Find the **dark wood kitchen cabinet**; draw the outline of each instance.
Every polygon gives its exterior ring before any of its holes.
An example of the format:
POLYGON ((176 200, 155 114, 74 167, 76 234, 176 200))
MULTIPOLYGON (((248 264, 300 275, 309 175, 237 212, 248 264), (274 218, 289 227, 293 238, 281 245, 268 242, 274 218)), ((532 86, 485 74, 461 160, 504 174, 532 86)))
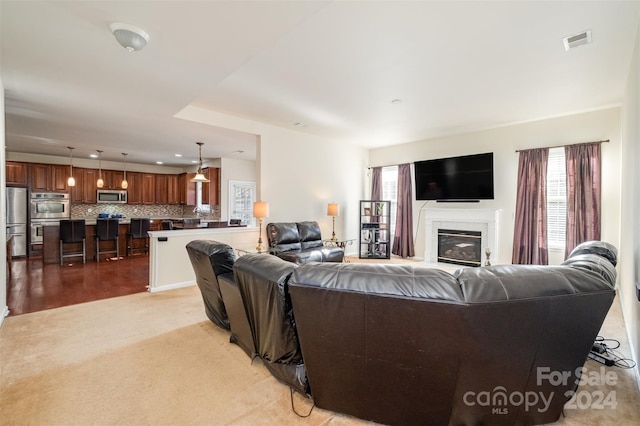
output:
POLYGON ((195 173, 183 173, 178 176, 179 194, 179 204, 184 205, 195 206, 196 202, 196 184, 190 181, 195 175, 195 173))
POLYGON ((110 170, 102 170, 104 185, 102 189, 114 190, 118 190, 123 189, 121 185, 124 178, 124 171, 110 170))
POLYGON ((168 175, 167 184, 167 204, 174 205, 180 204, 179 175, 168 175))
POLYGON ((202 204, 219 205, 220 201, 220 169, 213 167, 209 167, 204 169, 203 168, 203 173, 210 181, 210 182, 202 184, 202 204))
POLYGON ((70 166, 61 165, 41 164, 34 163, 30 165, 30 186, 31 192, 68 192, 69 188, 67 184, 67 180, 70 175, 70 166))
POLYGON ((155 204, 155 175, 151 173, 142 173, 142 204, 155 204))
POLYGON ((97 201, 97 187, 98 171, 94 169, 74 168, 74 177, 76 182, 75 186, 70 187, 71 202, 78 203, 95 204, 97 201))
POLYGON ((155 175, 155 204, 168 204, 168 175, 160 174, 155 175))
POLYGON ((6 185, 17 185, 26 186, 28 183, 28 163, 24 163, 18 162, 7 161, 5 166, 6 172, 6 185))
POLYGON ((136 172, 128 172, 127 175, 128 186, 127 191, 127 204, 142 204, 142 194, 143 180, 142 173, 136 172))

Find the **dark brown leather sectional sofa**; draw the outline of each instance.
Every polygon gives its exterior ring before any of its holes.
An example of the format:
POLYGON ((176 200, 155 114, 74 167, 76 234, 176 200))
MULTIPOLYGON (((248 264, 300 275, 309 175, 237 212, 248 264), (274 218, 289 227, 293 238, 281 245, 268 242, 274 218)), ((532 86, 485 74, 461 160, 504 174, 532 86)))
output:
MULTIPOLYGON (((614 298, 616 249, 607 243, 591 242, 579 246, 563 266, 533 266, 511 265, 461 269, 452 275, 439 270, 405 265, 326 263, 308 263, 298 266, 264 254, 251 254, 239 258, 233 267, 234 274, 224 276, 234 281, 245 312, 236 312, 248 322, 255 353, 263 359, 274 376, 298 391, 310 395, 318 407, 385 424, 413 425, 539 424, 557 421, 571 391, 577 388, 579 368, 583 365, 614 298), (565 378, 559 383, 553 379, 558 373, 565 378)), ((237 325, 229 313, 232 335, 237 325)))

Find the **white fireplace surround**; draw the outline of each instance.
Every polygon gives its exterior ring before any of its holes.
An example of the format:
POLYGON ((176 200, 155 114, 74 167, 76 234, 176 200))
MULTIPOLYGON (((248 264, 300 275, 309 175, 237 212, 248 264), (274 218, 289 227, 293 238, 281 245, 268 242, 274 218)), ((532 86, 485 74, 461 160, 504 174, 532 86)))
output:
POLYGON ((463 231, 472 231, 481 232, 481 244, 482 262, 484 265, 485 259, 485 250, 489 247, 491 254, 492 264, 494 259, 498 259, 498 226, 500 210, 478 209, 425 209, 425 252, 424 261, 428 263, 436 264, 438 255, 437 247, 438 243, 438 229, 447 229, 463 231))

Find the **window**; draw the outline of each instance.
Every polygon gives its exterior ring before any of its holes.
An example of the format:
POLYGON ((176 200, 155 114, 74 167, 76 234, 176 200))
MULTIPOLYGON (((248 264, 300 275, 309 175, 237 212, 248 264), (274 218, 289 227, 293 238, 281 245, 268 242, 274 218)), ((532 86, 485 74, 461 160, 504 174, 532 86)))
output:
POLYGON ((549 152, 547 170, 547 232, 548 248, 558 250, 564 250, 565 245, 566 225, 566 165, 564 148, 550 148, 549 152))
POLYGON ((253 214, 253 205, 256 200, 256 182, 229 181, 229 207, 228 220, 235 219, 240 219, 242 225, 255 225, 253 214))
POLYGON ((390 201, 390 240, 393 241, 394 233, 396 225, 397 206, 398 168, 397 166, 382 167, 382 200, 386 200, 390 201))

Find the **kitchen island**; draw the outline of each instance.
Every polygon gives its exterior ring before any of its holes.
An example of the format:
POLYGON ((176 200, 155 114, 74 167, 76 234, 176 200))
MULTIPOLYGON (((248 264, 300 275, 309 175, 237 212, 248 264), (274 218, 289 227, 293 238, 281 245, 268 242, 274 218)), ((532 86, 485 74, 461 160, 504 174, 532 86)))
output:
MULTIPOLYGON (((159 230, 162 219, 154 217, 151 231, 149 231, 149 291, 154 292, 195 285, 195 274, 186 250, 186 245, 191 241, 200 239, 220 241, 230 245, 235 249, 247 252, 255 251, 255 247, 258 240, 259 229, 255 227, 239 226, 229 226, 224 222, 215 222, 207 223, 207 227, 201 227, 186 229, 159 230)), ((49 225, 44 228, 43 255, 43 263, 59 263, 59 223, 49 225)), ((95 254, 95 239, 96 219, 86 219, 86 257, 88 262, 93 262, 95 254)), ((120 219, 119 233, 120 256, 126 260, 127 235, 129 231, 130 219, 120 219)), ((81 250, 81 243, 77 243, 77 247, 66 246, 68 250, 81 250)), ((172 218, 177 223, 179 218, 172 218)))
POLYGON ((237 250, 254 251, 258 238, 259 229, 255 227, 232 227, 221 228, 198 228, 178 230, 150 231, 149 291, 153 292, 178 288, 195 284, 196 277, 186 250, 186 245, 192 240, 214 240, 228 244, 237 250))

